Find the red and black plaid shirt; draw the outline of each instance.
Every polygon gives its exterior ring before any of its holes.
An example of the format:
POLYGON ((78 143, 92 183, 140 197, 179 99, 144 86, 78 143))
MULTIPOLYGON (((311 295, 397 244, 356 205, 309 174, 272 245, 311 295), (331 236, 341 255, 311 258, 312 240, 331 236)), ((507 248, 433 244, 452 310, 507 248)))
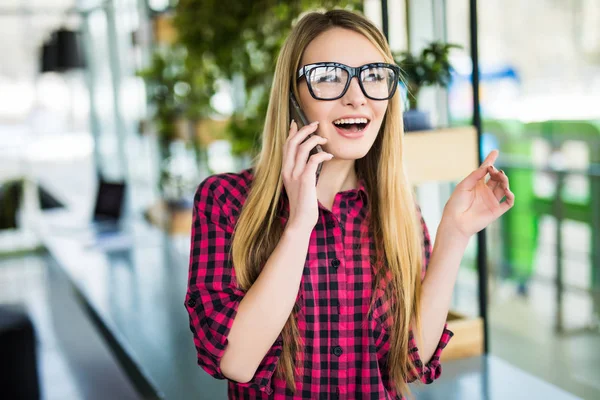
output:
MULTIPOLYGON (((368 227, 367 195, 362 180, 360 188, 337 193, 331 211, 320 205, 318 222, 311 235, 306 262, 296 304, 300 334, 304 341, 304 373, 297 384, 295 395, 286 389, 286 382, 273 375, 282 350, 281 334, 264 357, 251 381, 247 383, 228 382, 228 391, 230 399, 399 399, 390 386, 386 363, 390 345, 389 340, 390 318, 384 318, 384 302, 378 301, 372 314, 367 316, 371 297, 373 274, 369 257, 375 249, 368 227)), ((253 176, 250 168, 237 174, 231 173, 210 176, 200 184, 195 195, 189 273, 189 284, 185 300, 200 366, 214 378, 225 379, 219 365, 227 345, 227 338, 244 292, 237 287, 234 268, 228 256, 234 227, 248 193, 253 176)), ((440 354, 453 334, 446 326, 432 359, 425 365, 421 362, 415 340, 411 335, 409 343, 410 356, 422 370, 420 376, 408 380, 420 379, 423 383, 430 383, 441 375, 440 354)), ((431 245, 426 225, 421 217, 424 235, 424 255, 423 276, 430 257, 431 245)), ((280 219, 284 224, 289 214, 288 196, 282 196, 280 219)))

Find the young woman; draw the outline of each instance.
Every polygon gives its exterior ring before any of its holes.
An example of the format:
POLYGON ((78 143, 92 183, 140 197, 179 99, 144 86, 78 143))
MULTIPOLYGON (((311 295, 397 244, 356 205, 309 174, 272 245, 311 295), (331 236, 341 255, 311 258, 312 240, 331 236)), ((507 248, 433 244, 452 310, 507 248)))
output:
POLYGON ((400 71, 393 61, 386 39, 370 21, 354 13, 338 10, 306 14, 294 27, 278 57, 262 139, 262 151, 253 167, 245 171, 211 176, 199 184, 195 200, 188 289, 185 300, 200 366, 215 378, 228 379, 230 399, 398 399, 410 394, 407 383, 416 380, 429 384, 441 375, 440 354, 452 335, 445 324, 460 261, 470 237, 506 212, 515 202, 505 175, 492 166, 499 152, 493 150, 480 167, 460 183, 445 206, 433 252, 426 227, 404 171, 401 99, 396 90, 400 71), (290 124, 289 91, 294 93, 311 124, 299 129, 296 121, 290 124), (322 152, 308 156, 316 144, 324 148, 322 152), (318 164, 323 164, 318 181, 316 175, 318 164))

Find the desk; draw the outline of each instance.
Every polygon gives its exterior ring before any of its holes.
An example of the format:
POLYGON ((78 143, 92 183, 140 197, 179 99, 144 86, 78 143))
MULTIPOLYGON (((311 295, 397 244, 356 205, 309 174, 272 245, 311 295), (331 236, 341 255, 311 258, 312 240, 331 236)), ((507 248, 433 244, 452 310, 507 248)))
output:
MULTIPOLYGON (((213 379, 198 366, 187 314, 183 305, 187 283, 189 240, 186 236, 170 237, 141 220, 131 222, 125 229, 130 246, 103 248, 89 245, 89 235, 72 229, 61 232, 54 226, 70 218, 68 211, 59 210, 44 213, 39 233, 43 242, 77 295, 82 305, 144 398, 215 400, 226 400, 226 382, 213 379)), ((443 373, 439 380, 430 385, 413 386, 419 400, 450 399, 470 400, 481 399, 536 399, 571 400, 577 398, 530 375, 493 356, 482 356, 443 363, 443 373)))
POLYGON ((41 239, 72 288, 84 309, 119 361, 142 396, 147 399, 184 399, 188 398, 214 400, 226 398, 226 383, 212 378, 197 366, 196 355, 184 302, 188 273, 189 239, 185 237, 169 237, 160 230, 142 220, 129 222, 125 230, 125 239, 130 245, 121 247, 110 244, 112 237, 100 242, 105 246, 91 246, 92 231, 82 227, 76 228, 65 222, 73 218, 68 211, 58 210, 43 213, 39 231, 41 239))

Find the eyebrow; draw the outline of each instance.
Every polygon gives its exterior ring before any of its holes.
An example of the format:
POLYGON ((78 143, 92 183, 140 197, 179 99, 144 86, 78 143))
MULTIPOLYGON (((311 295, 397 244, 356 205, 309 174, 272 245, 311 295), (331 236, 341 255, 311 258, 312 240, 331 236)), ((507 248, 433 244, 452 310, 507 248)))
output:
POLYGON ((301 62, 300 66, 319 63, 337 63, 346 65, 354 68, 369 64, 380 63, 389 63, 384 60, 364 62, 356 65, 351 65, 347 63, 338 61, 333 61, 329 60, 331 61, 319 61, 309 62, 302 64, 301 62))

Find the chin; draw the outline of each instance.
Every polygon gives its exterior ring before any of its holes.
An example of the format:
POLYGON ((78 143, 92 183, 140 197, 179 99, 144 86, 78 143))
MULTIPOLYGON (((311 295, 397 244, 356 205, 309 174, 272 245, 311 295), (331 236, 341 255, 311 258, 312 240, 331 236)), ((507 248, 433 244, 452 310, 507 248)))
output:
POLYGON ((337 151, 331 153, 334 155, 334 159, 349 160, 356 160, 365 157, 369 149, 362 149, 364 148, 357 149, 353 149, 348 148, 337 151))
POLYGON ((333 162, 337 159, 342 160, 356 160, 365 157, 373 145, 376 138, 365 136, 359 139, 348 139, 342 138, 335 134, 337 136, 330 137, 329 142, 323 149, 328 152, 334 155, 333 162))

